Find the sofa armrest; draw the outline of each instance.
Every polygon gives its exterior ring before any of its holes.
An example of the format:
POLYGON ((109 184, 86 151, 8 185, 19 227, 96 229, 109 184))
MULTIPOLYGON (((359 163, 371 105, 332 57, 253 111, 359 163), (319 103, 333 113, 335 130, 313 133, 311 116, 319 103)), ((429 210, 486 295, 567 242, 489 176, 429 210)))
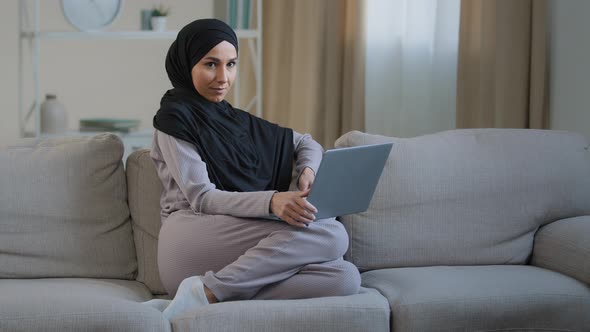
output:
POLYGON ((543 227, 538 231, 535 237, 533 253, 531 264, 540 267, 549 269, 572 277, 590 286, 590 216, 582 216, 573 218, 559 220, 543 227))

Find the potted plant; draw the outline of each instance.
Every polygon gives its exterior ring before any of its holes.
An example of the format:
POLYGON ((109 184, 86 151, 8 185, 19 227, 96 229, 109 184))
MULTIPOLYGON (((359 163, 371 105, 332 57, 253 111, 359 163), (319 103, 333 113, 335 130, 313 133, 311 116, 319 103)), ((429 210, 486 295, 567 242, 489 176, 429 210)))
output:
POLYGON ((160 4, 160 5, 155 6, 152 8, 151 17, 151 22, 152 30, 157 31, 165 31, 166 29, 166 19, 170 12, 170 8, 164 6, 160 4))

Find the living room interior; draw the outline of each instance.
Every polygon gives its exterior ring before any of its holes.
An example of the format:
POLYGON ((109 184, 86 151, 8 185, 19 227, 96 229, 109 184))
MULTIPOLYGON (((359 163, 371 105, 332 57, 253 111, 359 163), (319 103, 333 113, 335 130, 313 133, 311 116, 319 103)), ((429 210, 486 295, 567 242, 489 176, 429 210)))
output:
MULTIPOLYGON (((371 133, 402 137, 411 137, 456 128, 457 62, 459 47, 459 1, 449 1, 440 5, 446 11, 438 13, 422 11, 419 3, 406 11, 417 18, 405 26, 395 26, 380 18, 372 19, 370 15, 391 11, 402 22, 403 2, 367 1, 366 43, 363 109, 361 116, 364 121, 353 128, 371 133), (383 63, 381 59, 393 46, 379 46, 379 40, 386 30, 398 34, 409 29, 401 43, 402 64, 397 67, 393 61, 383 63), (403 98, 392 99, 400 96, 403 87, 403 98)), ((151 118, 158 108, 161 95, 171 87, 163 66, 165 54, 172 39, 100 39, 79 38, 45 39, 40 40, 39 73, 40 95, 55 94, 67 111, 67 127, 69 131, 79 130, 79 120, 85 118, 119 118, 140 120, 138 130, 152 129, 151 118)), ((590 70, 590 42, 579 34, 588 24, 584 17, 590 8, 586 1, 560 1, 548 0, 547 6, 546 30, 547 34, 547 97, 548 118, 545 128, 571 130, 590 136, 590 115, 584 81, 590 70)), ((6 1, 0 36, 5 46, 0 53, 2 57, 2 110, 5 119, 0 126, 0 142, 11 142, 23 135, 19 128, 19 116, 23 118, 34 102, 35 93, 32 66, 32 41, 23 39, 23 54, 19 56, 19 0, 6 1), (22 56, 23 89, 19 92, 19 60, 22 56), (22 115, 19 111, 19 93, 23 94, 22 115)), ((172 0, 163 2, 126 0, 114 22, 102 30, 109 31, 127 31, 140 30, 140 11, 161 3, 171 8, 166 29, 173 31, 192 20, 216 15, 215 1, 209 0, 192 1, 172 0)), ((262 115, 299 131, 316 134, 325 129, 315 125, 318 115, 306 115, 304 119, 292 120, 297 116, 290 114, 275 115, 286 112, 307 114, 303 107, 320 109, 309 102, 285 107, 286 102, 270 100, 268 105, 263 105, 262 115)), ((41 1, 40 31, 77 31, 63 16, 60 1, 41 1)), ((262 58, 263 77, 273 80, 278 76, 286 76, 271 60, 262 58)), ((269 38, 273 37, 268 25, 274 23, 270 17, 262 28, 269 38)), ((35 124, 34 116, 30 116, 27 125, 31 131, 35 124)), ((294 87, 293 94, 307 93, 302 87, 294 87)), ((243 57, 248 55, 247 41, 243 40, 243 57)), ((31 25, 33 20, 33 2, 29 2, 31 25)), ((263 79, 262 89, 270 88, 271 83, 263 79)), ((508 124, 498 124, 497 127, 513 127, 508 124)), ((249 59, 243 59, 243 66, 248 66, 249 59)), ((332 138, 321 143, 333 144, 332 138)), ((243 76, 252 75, 247 69, 243 76)), ((263 55, 272 53, 265 49, 263 55)), ((264 100, 269 100, 262 90, 264 100)), ((302 34, 307 32, 299 27, 302 34)))
POLYGON ((4 121, 0 121, 0 315, 0 331, 467 331, 590 331, 590 96, 586 78, 590 76, 589 0, 143 0, 102 1, 121 4, 109 23, 88 32, 63 7, 69 0, 7 0, 0 24, 0 106, 4 121), (227 97, 234 106, 302 133, 309 133, 327 149, 393 142, 393 148, 367 212, 338 217, 349 234, 349 249, 343 258, 360 268, 362 291, 351 296, 269 301, 228 301, 192 311, 170 322, 157 311, 138 304, 151 299, 170 299, 159 278, 157 258, 162 185, 150 156, 154 117, 163 94, 172 87, 164 66, 166 54, 179 29, 195 19, 218 16, 240 30, 240 83, 227 97), (60 117, 49 118, 47 95, 55 96, 60 117), (156 28, 154 9, 167 12, 165 28, 156 28), (61 128, 55 133, 44 119, 54 120, 61 128))

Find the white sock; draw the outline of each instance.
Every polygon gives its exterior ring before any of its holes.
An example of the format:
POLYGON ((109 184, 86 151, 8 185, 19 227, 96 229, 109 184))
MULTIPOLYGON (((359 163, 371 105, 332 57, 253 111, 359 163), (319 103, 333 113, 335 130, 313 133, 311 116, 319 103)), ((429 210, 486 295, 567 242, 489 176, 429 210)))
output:
POLYGON ((171 302, 171 300, 161 299, 154 299, 144 302, 142 302, 142 304, 151 306, 152 307, 153 307, 161 312, 162 312, 168 307, 171 302))
POLYGON ((204 305, 209 304, 205 293, 204 286, 199 276, 195 276, 184 279, 180 284, 173 300, 163 312, 163 314, 168 320, 172 321, 175 317, 184 312, 195 309, 204 305))

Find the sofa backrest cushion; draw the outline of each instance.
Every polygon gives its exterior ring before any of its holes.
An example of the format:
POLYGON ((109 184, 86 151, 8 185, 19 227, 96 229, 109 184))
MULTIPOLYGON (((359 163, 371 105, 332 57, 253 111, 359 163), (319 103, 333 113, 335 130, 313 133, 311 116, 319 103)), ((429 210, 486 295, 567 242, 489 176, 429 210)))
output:
POLYGON ((157 263, 157 252, 159 232, 161 227, 160 208, 160 197, 163 190, 163 186, 157 174, 155 166, 149 155, 149 150, 144 149, 133 152, 127 159, 126 166, 130 213, 131 211, 133 229, 138 259, 138 271, 137 280, 143 283, 155 294, 167 294, 160 280, 157 263))
POLYGON ((123 145, 117 136, 110 134, 101 134, 94 137, 72 137, 44 139, 25 139, 13 145, 0 149, 0 278, 90 277, 99 278, 130 279, 135 277, 137 266, 128 206, 125 174, 122 163, 123 145))
POLYGON ((534 234, 540 226, 559 219, 590 214, 590 159, 589 142, 581 135, 562 131, 511 129, 465 129, 448 131, 411 138, 398 138, 367 134, 355 131, 345 134, 336 141, 335 147, 355 146, 386 142, 395 142, 392 150, 369 208, 366 212, 340 217, 350 235, 350 243, 346 258, 363 270, 391 267, 479 264, 522 264, 527 262, 532 249, 534 234))

